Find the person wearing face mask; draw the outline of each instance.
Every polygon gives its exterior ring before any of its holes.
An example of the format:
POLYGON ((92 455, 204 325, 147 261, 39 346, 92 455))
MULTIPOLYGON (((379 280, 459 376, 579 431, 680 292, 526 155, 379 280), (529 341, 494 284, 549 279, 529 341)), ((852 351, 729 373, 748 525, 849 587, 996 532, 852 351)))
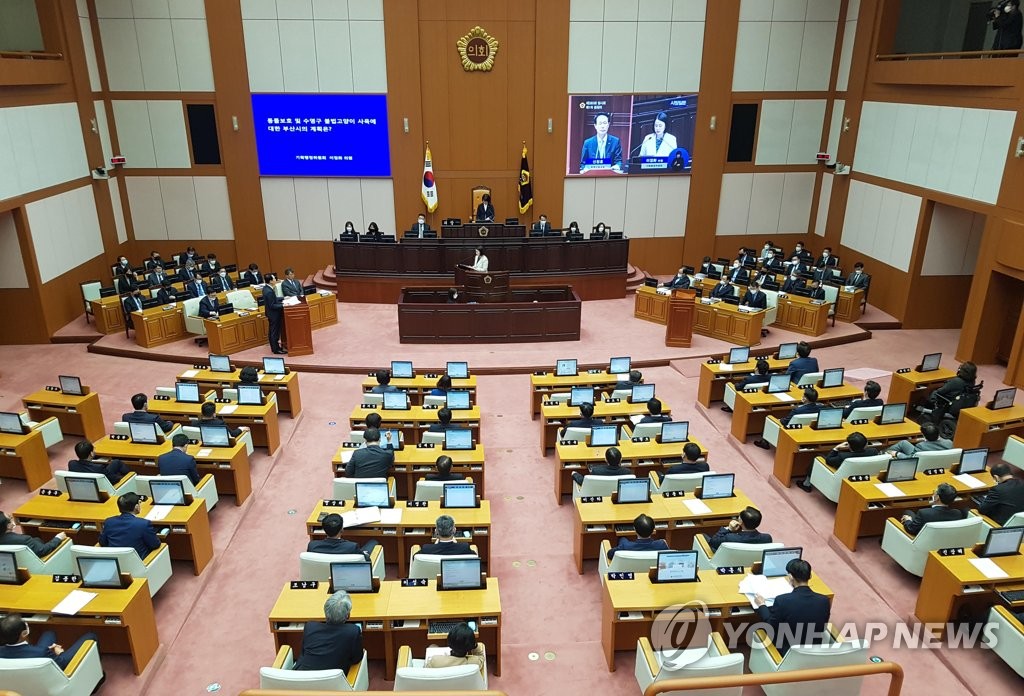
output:
POLYGON ((988 16, 995 31, 992 50, 1016 50, 1022 48, 1022 17, 1019 7, 1019 0, 1006 0, 990 10, 988 16))
POLYGON ((591 239, 605 239, 607 235, 607 228, 603 222, 599 222, 593 229, 591 236, 591 239))
POLYGON ((154 288, 162 285, 167 276, 162 265, 158 264, 153 268, 153 272, 147 277, 150 287, 154 288))
POLYGON ((202 269, 203 273, 210 274, 215 274, 221 267, 217 259, 216 255, 211 253, 207 257, 206 263, 203 265, 202 269))
POLYGON ((578 222, 574 220, 570 222, 570 224, 566 234, 566 237, 570 239, 582 239, 582 233, 580 232, 578 222))
POLYGON ((801 262, 805 263, 812 259, 813 255, 807 250, 801 242, 797 242, 794 251, 788 255, 790 259, 795 256, 799 258, 801 262))
POLYGON ((765 260, 769 258, 769 256, 774 256, 774 245, 772 241, 768 239, 765 243, 760 254, 761 260, 765 260))
POLYGON ((162 258, 158 252, 154 250, 151 254, 150 258, 146 262, 145 266, 149 269, 154 269, 158 265, 162 266, 163 264, 162 258))
POLYGON ((191 281, 199 276, 199 272, 195 261, 189 258, 184 264, 178 275, 179 279, 187 284, 191 281))
POLYGON ((216 295, 212 294, 208 294, 203 296, 199 304, 198 315, 205 318, 217 318, 219 315, 220 302, 216 295))
POLYGON ((340 240, 353 241, 359 241, 359 236, 356 231, 352 221, 347 221, 343 231, 340 236, 340 240))
POLYGON ((541 236, 551 231, 551 227, 545 214, 541 214, 538 221, 534 223, 531 230, 531 234, 536 234, 541 236))
POLYGON ((235 288, 234 284, 232 280, 225 269, 222 266, 212 280, 212 287, 215 292, 226 292, 235 288))
POLYGON ((743 284, 747 284, 749 280, 747 271, 743 268, 739 259, 734 260, 730 269, 727 274, 729 279, 732 283, 743 284))
POLYGON ((200 275, 195 275, 193 279, 186 284, 186 290, 190 297, 203 297, 207 295, 211 292, 210 288, 202 279, 200 275))
POLYGON ((177 299, 175 290, 173 286, 173 281, 169 278, 165 278, 160 288, 157 293, 156 298, 161 305, 176 304, 177 299))
POLYGON ((260 271, 258 265, 255 263, 250 263, 247 270, 243 275, 243 279, 248 280, 251 285, 261 285, 264 283, 264 279, 263 275, 260 271))
POLYGON ((819 268, 834 267, 838 264, 838 257, 832 256, 830 247, 825 247, 822 252, 822 254, 815 263, 815 267, 819 268))
POLYGON ((794 252, 789 262, 789 273, 798 275, 807 272, 807 268, 802 257, 795 253, 794 252))
POLYGON ((119 295, 123 295, 131 292, 138 288, 138 284, 136 280, 134 272, 130 270, 126 273, 119 275, 115 278, 115 287, 119 295))
POLYGON ((762 267, 764 271, 774 274, 783 272, 783 265, 776 255, 774 249, 770 249, 767 256, 763 260, 763 265, 762 267))
POLYGON ((129 295, 125 297, 123 301, 123 306, 125 314, 125 319, 128 326, 134 329, 133 320, 132 312, 143 310, 142 303, 141 290, 136 286, 129 295))
POLYGON ((782 287, 782 292, 787 293, 792 293, 799 289, 803 289, 806 285, 804 279, 796 272, 791 270, 790 274, 787 277, 782 287))
POLYGON ((120 256, 113 270, 113 274, 115 276, 133 272, 133 270, 126 257, 120 256))
POLYGON ((431 232, 432 230, 430 226, 426 221, 425 215, 421 213, 418 215, 416 223, 412 227, 407 235, 416 238, 424 238, 427 232, 431 232))

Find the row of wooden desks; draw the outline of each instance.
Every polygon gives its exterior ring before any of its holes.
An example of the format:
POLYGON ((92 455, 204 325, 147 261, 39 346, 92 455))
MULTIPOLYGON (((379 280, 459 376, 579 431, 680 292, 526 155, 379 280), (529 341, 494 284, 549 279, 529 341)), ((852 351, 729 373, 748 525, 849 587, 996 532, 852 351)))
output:
POLYGON ((32 420, 37 422, 54 416, 60 424, 62 433, 81 436, 90 441, 98 439, 106 433, 98 393, 84 387, 85 394, 81 396, 65 394, 61 392, 43 389, 23 397, 22 402, 32 420))
MULTIPOLYGON (((697 401, 706 408, 710 408, 712 402, 723 401, 726 385, 740 381, 753 374, 756 370, 756 363, 759 358, 755 356, 744 363, 732 364, 725 362, 718 362, 710 364, 706 362, 701 364, 698 386, 697 401)), ((769 363, 769 373, 776 373, 785 372, 792 360, 779 360, 769 356, 765 356, 769 363)))
POLYGON ((954 440, 954 447, 971 448, 987 447, 991 451, 1000 451, 1004 449, 1009 438, 1014 435, 1019 436, 1024 435, 1024 406, 1016 405, 1004 409, 993 410, 980 406, 960 410, 954 440))
MULTIPOLYGON (((567 403, 545 403, 542 407, 542 425, 540 439, 541 455, 546 456, 548 450, 554 448, 558 442, 560 432, 567 427, 568 423, 581 417, 579 407, 567 403)), ((594 406, 594 419, 604 420, 604 424, 631 424, 630 416, 647 414, 647 403, 631 403, 627 401, 609 402, 598 398, 594 406)), ((662 415, 671 415, 671 408, 667 405, 663 405, 662 415)))
MULTIPOLYGON (((395 451, 395 460, 392 474, 396 483, 396 498, 401 499, 411 499, 415 496, 416 483, 430 473, 434 472, 437 457, 443 454, 451 457, 453 461, 451 473, 461 475, 473 481, 476 485, 478 495, 486 497, 485 481, 484 447, 477 442, 473 450, 445 450, 439 445, 424 447, 411 446, 395 451)), ((336 477, 344 477, 345 463, 350 453, 357 451, 357 447, 350 447, 343 443, 338 449, 332 459, 332 474, 336 477)))
MULTIPOLYGON (((278 408, 276 398, 271 398, 275 391, 264 394, 265 398, 263 405, 240 405, 236 403, 228 404, 216 403, 217 416, 231 427, 246 426, 250 428, 254 446, 266 447, 271 455, 280 447, 280 435, 278 417, 278 408)), ((192 420, 201 418, 202 403, 187 403, 171 398, 166 400, 153 399, 148 402, 148 410, 170 421, 188 425, 192 420)))
MULTIPOLYGON (((389 385, 406 392, 412 405, 419 406, 424 404, 424 397, 430 394, 431 390, 437 387, 437 382, 443 373, 433 374, 418 374, 411 378, 400 378, 392 377, 389 385)), ((476 393, 477 383, 476 376, 472 375, 467 378, 452 379, 452 390, 462 390, 469 391, 471 404, 477 403, 477 397, 476 393)), ((371 392, 374 387, 379 386, 375 376, 371 375, 364 379, 361 385, 363 392, 371 392)))
MULTIPOLYGON (((290 414, 295 419, 301 412, 301 398, 299 386, 299 373, 291 371, 284 375, 273 375, 260 371, 258 383, 264 394, 272 393, 276 395, 279 410, 290 414)), ((201 391, 217 390, 220 395, 225 388, 235 389, 241 381, 241 368, 237 368, 230 372, 218 372, 207 369, 195 369, 185 370, 177 376, 178 381, 198 383, 201 391)))
MULTIPOLYGON (((405 446, 416 445, 422 441, 422 432, 426 431, 430 426, 438 423, 438 408, 430 408, 422 406, 412 406, 408 409, 400 410, 388 410, 381 408, 366 408, 361 404, 354 407, 350 415, 350 425, 353 430, 365 429, 365 419, 371 413, 379 413, 382 418, 382 426, 391 429, 398 429, 403 433, 405 446)), ((470 409, 453 410, 451 423, 453 427, 468 428, 472 431, 473 441, 478 444, 481 440, 481 414, 479 406, 474 406, 470 409)))
POLYGON ((611 392, 619 381, 628 379, 628 375, 610 374, 606 371, 597 369, 581 372, 577 375, 567 376, 556 376, 551 372, 531 375, 531 392, 532 416, 535 420, 541 412, 543 402, 549 399, 552 394, 570 392, 573 386, 587 386, 611 392))
MULTIPOLYGON (((793 408, 801 403, 805 388, 791 385, 788 392, 774 393, 766 393, 767 384, 761 385, 758 391, 750 392, 737 391, 731 423, 731 435, 741 443, 745 442, 748 435, 763 433, 765 421, 770 415, 780 419, 789 413, 793 408)), ((819 402, 825 404, 835 401, 848 401, 858 397, 863 393, 860 388, 844 384, 838 387, 818 388, 819 402)))

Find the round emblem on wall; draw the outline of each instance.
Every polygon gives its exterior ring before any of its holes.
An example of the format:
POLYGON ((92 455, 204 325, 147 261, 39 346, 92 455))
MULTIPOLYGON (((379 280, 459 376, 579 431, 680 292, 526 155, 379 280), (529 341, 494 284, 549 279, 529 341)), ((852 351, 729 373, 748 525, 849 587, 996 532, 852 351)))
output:
POLYGON ((493 67, 495 56, 499 46, 498 41, 491 36, 479 26, 475 26, 472 30, 457 41, 457 46, 463 67, 465 71, 490 71, 493 67))
POLYGON ((489 284, 488 285, 492 283, 492 277, 488 275, 486 276, 485 276, 483 280, 485 284, 489 284))
POLYGON ((485 226, 481 226, 478 231, 479 236, 482 237, 486 237, 489 235, 489 231, 487 227, 485 226))

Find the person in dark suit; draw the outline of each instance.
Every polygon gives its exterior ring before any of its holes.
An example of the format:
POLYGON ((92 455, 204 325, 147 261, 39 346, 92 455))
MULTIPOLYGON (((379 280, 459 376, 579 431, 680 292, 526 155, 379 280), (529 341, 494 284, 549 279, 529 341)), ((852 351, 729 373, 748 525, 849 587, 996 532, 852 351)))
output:
POLYGON ((610 114, 606 112, 598 112, 594 118, 595 135, 588 138, 583 142, 580 160, 580 173, 585 172, 592 167, 601 167, 610 166, 613 170, 622 171, 622 150, 620 138, 608 134, 610 123, 610 114))
POLYGON ((773 638, 773 643, 780 654, 784 655, 792 644, 805 645, 822 643, 827 635, 827 626, 830 615, 830 603, 827 596, 814 592, 808 585, 812 572, 810 564, 802 559, 792 559, 786 564, 787 578, 793 588, 792 592, 777 596, 771 607, 766 606, 764 597, 756 594, 754 601, 759 618, 769 624, 773 638), (796 643, 790 643, 790 637, 794 639, 796 643))
POLYGON ((243 280, 248 280, 251 285, 262 285, 264 282, 263 274, 259 270, 257 263, 249 263, 247 270, 242 273, 241 278, 243 280))
POLYGON ((15 532, 16 524, 13 520, 0 511, 0 545, 23 545, 29 548, 37 557, 42 558, 50 554, 67 538, 65 532, 59 532, 48 543, 27 534, 19 534, 15 532))
POLYGON ((797 242, 794 251, 787 256, 791 259, 796 256, 801 262, 806 263, 813 259, 813 254, 808 250, 804 246, 801 242, 797 242))
POLYGON ((383 234, 380 230, 376 222, 371 221, 364 236, 364 241, 374 241, 378 242, 383 240, 383 234))
POLYGON ((185 251, 179 254, 179 264, 183 264, 187 261, 191 260, 194 262, 198 262, 199 256, 194 246, 188 246, 185 251))
POLYGON ((968 361, 961 364, 958 369, 956 375, 932 393, 929 402, 935 404, 937 396, 951 400, 964 392, 969 388, 973 387, 977 378, 977 366, 972 362, 968 361))
POLYGON ((322 539, 316 538, 307 543, 306 552, 333 554, 363 554, 366 560, 370 560, 370 554, 377 544, 375 540, 370 540, 361 547, 355 542, 344 540, 340 536, 344 526, 343 518, 338 513, 330 513, 322 520, 321 525, 326 537, 322 539))
POLYGON ((663 287, 667 287, 673 289, 686 289, 690 287, 690 278, 685 274, 685 269, 681 267, 678 270, 676 275, 668 281, 662 284, 663 287))
POLYGON ((804 279, 795 272, 791 272, 786 278, 782 287, 782 292, 787 293, 791 293, 804 288, 806 284, 804 279))
POLYGON ((116 486, 124 477, 130 473, 130 469, 120 459, 114 458, 105 463, 96 461, 94 447, 88 440, 81 440, 75 446, 75 453, 78 459, 70 461, 68 465, 68 470, 75 473, 84 473, 103 474, 112 485, 116 486))
POLYGON ((696 443, 688 442, 683 446, 683 462, 675 465, 663 472, 667 475, 674 474, 685 474, 706 472, 710 470, 709 465, 702 455, 700 448, 696 443))
POLYGON ((163 266, 163 261, 160 254, 155 250, 151 252, 151 256, 146 260, 144 264, 145 268, 149 270, 153 270, 157 265, 163 266))
POLYGON ((790 257, 790 261, 788 265, 788 273, 791 275, 799 275, 807 272, 808 269, 803 258, 799 256, 794 255, 790 257))
POLYGON ((115 277, 114 285, 116 290, 119 295, 124 295, 130 293, 138 288, 138 284, 133 271, 129 270, 128 273, 119 275, 115 277))
MULTIPOLYGON (((568 422, 566 428, 591 428, 595 425, 600 425, 604 423, 603 419, 593 417, 594 405, 586 401, 577 408, 579 408, 581 417, 568 422)), ((563 429, 561 437, 565 436, 565 430, 563 429)))
MULTIPOLYGON (((992 50, 1013 50, 1020 49, 1022 45, 1022 17, 1019 8, 1019 0, 1001 0, 996 6, 989 10, 987 17, 992 24, 995 34, 992 46, 992 50)), ((997 57, 1010 57, 1001 55, 997 57)))
POLYGON ((134 327, 133 322, 133 312, 142 311, 142 298, 140 289, 137 286, 130 294, 126 295, 122 301, 125 319, 129 326, 134 327))
POLYGON ((821 405, 818 401, 818 391, 813 387, 805 387, 801 403, 792 409, 790 413, 780 419, 781 425, 788 425, 793 416, 804 414, 817 414, 821 409, 821 405))
POLYGON ((818 362, 816 358, 810 357, 811 351, 811 346, 807 343, 802 341, 797 344, 797 358, 793 359, 787 368, 787 373, 791 375, 791 381, 795 383, 799 381, 805 374, 819 371, 818 362))
POLYGON ((142 393, 137 393, 130 399, 135 411, 123 413, 121 420, 126 422, 151 423, 156 423, 165 434, 173 428, 173 424, 169 421, 163 419, 157 414, 152 414, 147 411, 148 398, 142 393))
POLYGON ((284 297, 299 296, 303 296, 303 290, 301 282, 297 280, 293 269, 289 267, 285 269, 285 279, 282 284, 282 294, 284 297))
POLYGON ((702 264, 697 272, 706 276, 711 272, 715 272, 716 269, 710 256, 705 256, 702 261, 702 264))
POLYGON ((991 467, 990 473, 997 484, 979 501, 978 509, 980 513, 990 518, 1000 525, 1004 525, 1015 513, 1024 512, 1024 481, 1014 476, 1012 467, 1005 463, 1000 463, 991 467))
POLYGON ((107 547, 133 547, 143 560, 151 551, 159 547, 161 543, 150 522, 143 518, 137 517, 140 510, 140 497, 134 493, 127 493, 120 496, 117 502, 120 515, 108 518, 104 521, 99 539, 100 546, 107 547))
POLYGON ((870 379, 865 385, 863 394, 864 398, 854 400, 844 408, 843 413, 844 420, 848 418, 854 409, 880 406, 884 405, 884 401, 879 397, 881 390, 880 384, 870 379))
POLYGON ((904 514, 900 520, 906 532, 915 537, 928 522, 936 522, 962 520, 966 517, 966 510, 950 507, 955 501, 957 497, 956 489, 949 483, 939 483, 931 499, 931 506, 912 513, 904 514))
POLYGON ((220 270, 221 266, 215 254, 210 253, 207 257, 205 262, 201 267, 202 274, 211 275, 215 274, 220 270))
POLYGON ((816 261, 814 266, 818 268, 835 267, 838 262, 838 258, 831 255, 831 247, 825 247, 822 252, 822 254, 816 261))
POLYGON ((545 214, 541 214, 537 222, 532 225, 531 231, 542 235, 551 231, 551 226, 545 214))
POLYGON ((209 286, 201 277, 197 275, 191 281, 186 284, 186 290, 191 298, 204 297, 210 294, 211 290, 209 286))
POLYGON ((741 302, 741 306, 745 306, 758 309, 767 309, 767 297, 765 293, 761 292, 759 285, 753 281, 750 285, 741 302))
POLYGON ((730 282, 738 284, 747 284, 749 281, 749 273, 743 268, 739 259, 733 261, 731 268, 722 276, 724 281, 727 277, 730 282))
POLYGON ((168 277, 162 265, 158 265, 154 267, 153 272, 148 275, 147 279, 151 288, 161 286, 168 277))
POLYGON ((433 231, 431 227, 426 221, 425 215, 419 214, 416 222, 410 229, 406 236, 418 238, 424 238, 425 233, 433 231))
POLYGON ((376 428, 367 428, 364 432, 364 441, 366 446, 355 451, 345 467, 345 476, 352 478, 375 478, 388 476, 394 465, 394 452, 390 449, 385 449, 380 446, 380 431, 376 428))
MULTIPOLYGON (((588 472, 591 475, 606 476, 633 476, 633 472, 627 467, 621 467, 622 453, 617 447, 611 447, 605 450, 605 464, 593 464, 588 467, 588 472)), ((574 482, 579 485, 583 485, 584 475, 578 472, 573 472, 571 476, 574 482)))
POLYGON ((443 432, 451 428, 452 411, 446 407, 442 407, 437 413, 438 422, 429 426, 428 432, 443 432))
POLYGON ((347 591, 339 590, 329 596, 324 605, 325 622, 306 622, 303 629, 302 648, 299 659, 295 663, 294 669, 304 671, 339 669, 345 674, 352 666, 361 662, 364 653, 362 634, 359 625, 348 622, 352 607, 352 601, 347 591))
POLYGON ((85 633, 66 649, 56 642, 56 634, 52 631, 43 631, 34 645, 29 643, 30 631, 30 624, 23 619, 21 615, 12 613, 0 618, 0 659, 39 658, 51 658, 62 671, 69 666, 87 641, 98 641, 97 636, 92 632, 85 633))
POLYGON ((717 551, 721 544, 728 542, 732 543, 761 544, 772 543, 772 538, 770 534, 759 532, 758 528, 762 520, 762 515, 758 509, 749 506, 740 512, 738 519, 731 519, 727 525, 722 527, 713 535, 707 536, 708 544, 713 551, 717 551))
POLYGON ((225 269, 222 266, 212 278, 211 286, 214 292, 225 292, 235 289, 235 284, 225 269))
POLYGON ((184 282, 187 286, 191 281, 200 276, 199 270, 195 261, 191 260, 187 260, 178 272, 178 279, 184 282))
POLYGON ((865 289, 870 285, 870 276, 864 272, 864 264, 861 262, 857 262, 854 266, 854 271, 847 277, 845 285, 865 289))
POLYGON ((655 525, 653 518, 645 514, 640 514, 633 521, 634 530, 637 536, 636 540, 625 537, 620 537, 617 545, 608 551, 608 560, 612 559, 617 551, 638 551, 669 550, 668 543, 663 539, 654 539, 655 525))
POLYGON ((755 364, 755 373, 747 377, 736 384, 736 390, 741 391, 754 385, 767 384, 770 378, 769 372, 770 368, 770 363, 766 360, 760 357, 755 364))
POLYGON ((784 273, 784 268, 782 262, 775 254, 774 250, 769 250, 768 255, 764 260, 762 266, 762 270, 773 274, 784 273))
POLYGON ((228 426, 224 420, 216 416, 216 404, 212 402, 208 401, 202 404, 201 409, 201 418, 197 419, 193 419, 192 425, 196 427, 203 426, 223 426, 227 428, 229 436, 233 438, 239 437, 248 427, 234 427, 228 426))
POLYGON ((167 305, 177 303, 177 294, 173 286, 173 281, 169 278, 165 278, 162 287, 157 291, 156 298, 161 305, 167 305))
POLYGON ((877 456, 879 452, 877 448, 868 446, 867 438, 860 431, 855 431, 847 436, 846 441, 838 445, 825 455, 824 459, 826 464, 836 470, 847 458, 853 458, 873 456, 877 456))
POLYGON ((620 381, 616 383, 614 390, 629 390, 633 387, 643 383, 643 376, 641 371, 633 369, 629 372, 626 380, 620 381))
POLYGON ((189 443, 189 437, 181 432, 172 437, 172 450, 158 457, 157 461, 159 476, 169 476, 186 475, 194 486, 199 484, 201 477, 198 471, 195 458, 185 452, 185 448, 189 443))
POLYGON ((652 397, 647 403, 648 414, 643 416, 639 422, 642 423, 654 423, 671 421, 671 416, 662 414, 662 403, 659 399, 652 397))
POLYGON ((127 274, 135 275, 133 269, 127 258, 121 255, 112 270, 112 274, 114 277, 127 274))
POLYGON ((492 222, 495 218, 495 211, 493 206, 491 203, 491 198, 489 194, 483 194, 481 201, 476 210, 475 218, 477 222, 492 222))
POLYGON ((824 289, 821 285, 821 280, 817 278, 813 278, 808 289, 809 294, 808 295, 809 299, 822 301, 826 300, 826 294, 824 289))
POLYGON ((435 472, 426 475, 424 480, 431 481, 462 481, 466 478, 460 474, 451 473, 453 462, 452 457, 445 455, 440 455, 435 461, 435 472))
POLYGON ((712 290, 710 294, 710 298, 722 298, 734 296, 734 289, 730 279, 727 275, 723 275, 720 281, 712 290))
POLYGON ((198 313, 199 317, 215 319, 219 316, 220 301, 216 295, 209 294, 202 297, 199 304, 198 313))
POLYGON ((419 553, 431 555, 470 555, 474 553, 469 543, 456 541, 456 529, 454 519, 448 515, 440 515, 435 522, 434 542, 421 545, 419 553))
POLYGON ((390 370, 382 369, 375 372, 375 378, 378 384, 370 389, 371 393, 383 393, 400 391, 400 389, 390 384, 391 376, 390 370))
POLYGON ((288 351, 283 349, 280 344, 283 321, 283 299, 277 296, 275 289, 271 282, 267 282, 263 287, 261 292, 264 303, 265 312, 268 322, 268 340, 271 351, 275 354, 284 354, 288 351))

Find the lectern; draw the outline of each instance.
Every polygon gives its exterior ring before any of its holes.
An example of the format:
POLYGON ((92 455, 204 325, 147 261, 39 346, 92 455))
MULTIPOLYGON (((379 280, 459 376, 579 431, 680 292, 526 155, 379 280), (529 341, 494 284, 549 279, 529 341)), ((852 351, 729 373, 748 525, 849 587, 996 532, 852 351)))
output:
POLYGON ((695 313, 695 297, 696 293, 692 290, 674 290, 669 302, 667 327, 665 342, 666 346, 677 347, 690 347, 692 342, 692 330, 695 313))
POLYGON ((467 300, 473 302, 487 303, 492 302, 507 302, 509 291, 509 271, 493 271, 483 272, 474 270, 468 266, 460 264, 455 268, 455 283, 464 287, 467 300))
POLYGON ((312 333, 312 325, 310 311, 305 296, 298 296, 299 303, 294 305, 285 305, 284 310, 284 336, 290 356, 301 356, 313 354, 312 333))

